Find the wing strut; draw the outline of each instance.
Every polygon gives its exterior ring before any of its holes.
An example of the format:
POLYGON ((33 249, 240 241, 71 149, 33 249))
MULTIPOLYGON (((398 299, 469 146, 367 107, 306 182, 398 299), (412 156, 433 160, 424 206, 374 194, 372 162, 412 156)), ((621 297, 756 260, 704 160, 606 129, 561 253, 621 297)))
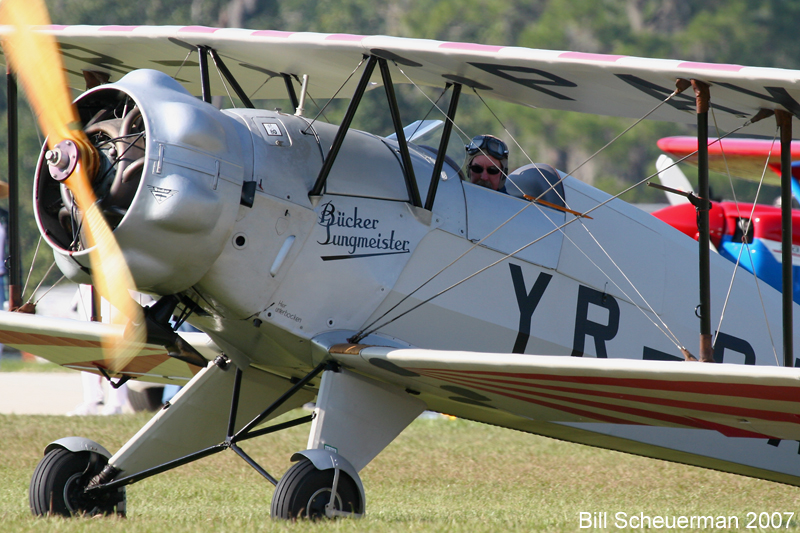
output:
POLYGON ((419 193, 408 148, 404 131, 389 69, 386 59, 380 58, 378 62, 387 97, 389 108, 399 147, 404 173, 406 183, 411 203, 416 207, 422 207, 421 199, 419 193))
POLYGON ((295 90, 293 85, 292 78, 291 74, 280 73, 284 80, 288 95, 290 99, 292 104, 292 108, 296 110, 299 106, 299 101, 295 90))
POLYGON ((433 171, 426 201, 424 209, 431 211, 434 203, 440 176, 446 157, 446 152, 455 118, 462 85, 456 82, 453 86, 453 92, 450 101, 447 117, 445 122, 433 171))
POLYGON ((222 74, 246 108, 254 109, 254 105, 233 76, 215 49, 210 48, 208 49, 217 68, 222 74))
POLYGON ((792 179, 791 156, 792 126, 792 114, 782 110, 776 110, 775 114, 780 130, 781 154, 781 200, 782 240, 782 276, 783 344, 784 366, 789 367, 794 367, 793 344, 793 284, 792 229, 792 179))
POLYGON ((17 87, 16 78, 7 64, 7 110, 8 144, 7 148, 8 158, 8 181, 9 195, 8 199, 9 209, 8 229, 9 259, 8 271, 9 281, 9 310, 14 310, 22 305, 21 271, 19 234, 20 230, 19 221, 18 155, 18 128, 17 105, 17 87))
POLYGON ((365 91, 378 60, 376 56, 369 56, 366 66, 358 85, 335 137, 315 183, 308 196, 320 196, 333 164, 339 151, 365 91))
POLYGON ((714 362, 711 330, 710 287, 709 212, 710 208, 709 195, 708 158, 708 114, 710 97, 709 86, 701 81, 692 79, 691 84, 696 94, 698 159, 698 185, 700 206, 696 208, 698 213, 699 249, 700 324, 700 362, 714 362))
POLYGON ((208 68, 208 47, 200 45, 197 48, 199 59, 199 64, 201 80, 202 100, 205 102, 210 104, 212 101, 208 68))

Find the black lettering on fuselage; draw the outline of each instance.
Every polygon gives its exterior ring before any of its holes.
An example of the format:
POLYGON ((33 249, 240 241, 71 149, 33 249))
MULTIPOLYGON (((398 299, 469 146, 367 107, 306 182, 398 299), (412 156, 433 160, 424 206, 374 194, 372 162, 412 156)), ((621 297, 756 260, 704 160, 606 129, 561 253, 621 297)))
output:
POLYGON ((590 336, 594 339, 596 358, 607 358, 607 352, 605 344, 616 336, 619 328, 620 310, 619 305, 614 297, 586 286, 579 286, 572 356, 580 357, 584 356, 584 351, 586 336, 590 336), (588 316, 590 304, 606 309, 608 313, 608 324, 602 324, 589 320, 588 316))
POLYGON ((543 294, 553 276, 545 273, 540 273, 530 292, 526 291, 524 279, 521 267, 515 264, 509 264, 520 315, 518 334, 513 348, 512 353, 524 353, 530 336, 532 315, 539 303, 543 294))
POLYGON ((724 333, 718 332, 714 344, 714 351, 713 355, 715 362, 722 363, 724 359, 724 352, 727 349, 743 354, 745 359, 743 364, 750 365, 756 365, 756 356, 753 348, 746 340, 724 333))

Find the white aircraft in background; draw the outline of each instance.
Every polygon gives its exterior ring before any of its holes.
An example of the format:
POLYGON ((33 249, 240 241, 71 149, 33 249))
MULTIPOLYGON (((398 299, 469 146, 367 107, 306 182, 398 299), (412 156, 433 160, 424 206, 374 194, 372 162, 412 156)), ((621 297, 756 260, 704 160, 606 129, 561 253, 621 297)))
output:
MULTIPOLYGON (((698 243, 651 216, 546 165, 528 165, 510 175, 507 195, 460 180, 460 164, 445 158, 462 88, 521 105, 635 117, 652 119, 692 123, 705 113, 675 87, 709 87, 718 125, 759 135, 774 130, 774 121, 750 118, 798 108, 797 71, 385 37, 190 27, 53 26, 25 38, 53 37, 60 47, 69 86, 93 85, 70 106, 60 91, 56 53, 38 65, 23 54, 41 45, 12 39, 29 34, 6 27, 4 48, 49 136, 35 175, 35 219, 60 268, 72 281, 90 283, 131 317, 126 326, 84 323, 13 313, 0 314, 0 341, 69 367, 102 373, 115 383, 131 379, 183 384, 181 392, 115 454, 90 440, 72 436, 49 444, 29 486, 34 514, 123 513, 128 484, 230 448, 276 486, 271 506, 274 517, 363 515, 366 499, 358 473, 424 409, 551 437, 800 486, 798 369, 781 367, 781 294, 762 285, 763 313, 756 284, 719 256, 710 257, 710 310, 704 318, 716 321, 712 364, 683 362, 698 336, 698 243), (398 82, 445 89, 449 100, 438 144, 404 130, 393 89, 398 82), (278 482, 239 447, 244 440, 310 421, 309 443, 291 458, 296 462, 278 482), (385 91, 396 132, 392 138, 348 129, 365 89, 385 91), (306 94, 317 100, 351 94, 350 107, 338 128, 305 115, 306 94), (172 315, 202 330, 219 350, 177 334, 168 324, 172 315), (294 101, 294 112, 255 109, 250 100, 288 97, 294 101), (314 399, 315 414, 264 427, 269 420, 314 399), (125 303, 128 288, 159 299, 147 312, 125 303), (219 111, 208 102, 230 90, 243 106, 219 111), (221 76, 208 72, 209 55, 221 76), (725 294, 733 285, 721 323, 725 294)), ((4 1, 3 22, 20 12, 4 1)))

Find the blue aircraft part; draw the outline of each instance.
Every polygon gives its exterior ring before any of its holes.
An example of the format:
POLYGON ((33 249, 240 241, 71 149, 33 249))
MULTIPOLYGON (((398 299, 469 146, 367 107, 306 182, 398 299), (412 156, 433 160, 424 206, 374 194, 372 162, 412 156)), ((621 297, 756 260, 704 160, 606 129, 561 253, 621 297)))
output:
MULTIPOLYGON (((791 189, 793 197, 800 203, 800 182, 797 181, 799 180, 792 175, 791 184, 791 189)), ((795 166, 800 166, 800 161, 792 163, 793 175, 795 166)))
MULTIPOLYGON (((749 254, 746 248, 741 255, 740 266, 751 273, 755 273, 758 278, 779 291, 782 291, 782 280, 781 263, 775 258, 767 247, 761 240, 756 238, 749 245, 749 254)), ((730 236, 725 235, 719 247, 719 254, 735 263, 743 245, 739 242, 733 242, 730 236)), ((800 304, 800 267, 793 266, 793 302, 800 304)))

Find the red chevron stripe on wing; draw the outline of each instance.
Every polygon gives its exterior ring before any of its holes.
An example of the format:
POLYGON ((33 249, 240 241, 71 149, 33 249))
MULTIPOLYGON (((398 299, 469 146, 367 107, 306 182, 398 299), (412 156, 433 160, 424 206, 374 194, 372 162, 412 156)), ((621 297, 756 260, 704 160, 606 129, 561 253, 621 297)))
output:
POLYGON ((518 374, 512 373, 431 369, 414 369, 419 373, 431 378, 572 414, 600 422, 688 427, 715 430, 729 436, 765 438, 769 435, 721 422, 748 423, 752 419, 796 426, 800 421, 794 401, 784 407, 795 412, 776 411, 636 394, 631 391, 666 391, 670 393, 701 394, 717 396, 722 392, 738 392, 735 396, 748 398, 760 393, 777 398, 778 402, 786 401, 791 392, 796 398, 798 389, 790 387, 774 387, 754 385, 742 386, 738 384, 681 382, 641 379, 622 379, 576 376, 554 376, 542 374, 518 374), (599 385, 608 390, 599 390, 586 385, 599 385), (505 380, 488 376, 504 376, 505 380))

